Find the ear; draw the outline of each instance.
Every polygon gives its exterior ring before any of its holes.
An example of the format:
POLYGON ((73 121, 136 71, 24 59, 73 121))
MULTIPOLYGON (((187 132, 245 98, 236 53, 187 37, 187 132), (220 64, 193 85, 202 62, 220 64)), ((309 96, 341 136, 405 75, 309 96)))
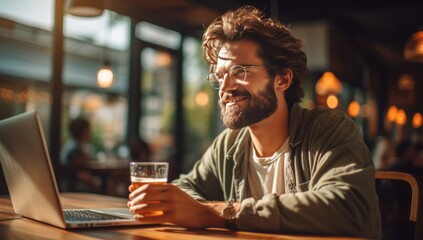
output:
POLYGON ((287 68, 281 73, 275 76, 275 89, 278 90, 286 91, 290 86, 292 82, 293 74, 291 69, 287 68))

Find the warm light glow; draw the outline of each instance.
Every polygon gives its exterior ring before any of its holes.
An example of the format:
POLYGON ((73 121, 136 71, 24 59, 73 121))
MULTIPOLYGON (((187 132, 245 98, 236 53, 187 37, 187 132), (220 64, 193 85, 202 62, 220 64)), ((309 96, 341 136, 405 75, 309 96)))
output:
POLYGON ((398 82, 398 89, 403 90, 413 90, 414 88, 414 81, 412 77, 410 75, 406 74, 402 74, 399 79, 398 82))
POLYGON ((91 112, 102 107, 103 103, 101 97, 100 97, 97 95, 89 95, 91 96, 87 96, 86 100, 83 103, 83 107, 87 112, 91 112))
POLYGON ((403 109, 399 109, 396 115, 395 123, 398 125, 405 125, 405 124, 407 120, 406 114, 404 110, 403 109))
POLYGON ((0 100, 7 101, 13 101, 17 103, 32 102, 50 102, 50 98, 51 98, 49 93, 41 91, 35 91, 31 89, 20 91, 7 88, 4 88, 0 87, 0 100))
POLYGON ((103 66, 99 71, 97 74, 97 83, 99 87, 104 88, 106 88, 111 87, 114 81, 114 76, 113 72, 111 68, 107 66, 103 66))
POLYGON ((395 105, 391 106, 388 110, 386 117, 388 122, 395 122, 398 111, 398 109, 395 105))
POLYGON ((419 128, 421 127, 423 122, 422 116, 423 115, 419 113, 415 113, 412 120, 412 127, 415 128, 419 128))
POLYGON ((197 104, 200 106, 206 106, 209 102, 209 96, 204 92, 198 92, 196 95, 195 99, 197 104))
POLYGON ((348 107, 347 111, 350 116, 354 118, 358 116, 360 112, 360 104, 356 101, 355 100, 351 102, 348 107))
POLYGON ((327 101, 327 106, 332 109, 336 108, 338 105, 338 98, 334 95, 330 95, 330 97, 329 95, 327 99, 326 103, 327 101))
POLYGON ((317 82, 315 86, 315 90, 318 95, 338 94, 342 92, 342 85, 340 81, 333 73, 328 71, 329 72, 325 72, 322 76, 317 82))
POLYGON ((171 58, 170 54, 166 52, 159 52, 156 57, 155 61, 157 66, 163 67, 171 65, 170 64, 172 59, 171 58))
POLYGON ((404 56, 407 61, 417 63, 423 63, 423 31, 418 31, 418 32, 412 35, 409 40, 407 40, 404 50, 404 56))

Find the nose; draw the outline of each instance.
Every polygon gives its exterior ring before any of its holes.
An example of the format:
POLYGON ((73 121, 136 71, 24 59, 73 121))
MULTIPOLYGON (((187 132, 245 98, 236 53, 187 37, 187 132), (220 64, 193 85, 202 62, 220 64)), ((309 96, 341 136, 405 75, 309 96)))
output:
POLYGON ((225 73, 227 74, 224 74, 223 78, 220 84, 220 92, 229 92, 234 90, 238 88, 237 82, 233 80, 229 77, 229 73, 225 73))

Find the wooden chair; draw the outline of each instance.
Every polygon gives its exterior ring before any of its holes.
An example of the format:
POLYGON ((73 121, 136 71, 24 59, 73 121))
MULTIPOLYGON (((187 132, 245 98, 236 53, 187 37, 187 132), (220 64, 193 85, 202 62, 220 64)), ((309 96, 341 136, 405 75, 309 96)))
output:
MULTIPOLYGON (((386 180, 387 181, 400 181, 409 185, 411 189, 411 199, 409 209, 410 209, 409 216, 409 220, 407 230, 408 232, 401 233, 402 235, 401 239, 406 239, 423 240, 423 199, 421 195, 422 193, 422 184, 420 180, 411 174, 407 173, 390 171, 376 171, 375 177, 376 181, 386 180)), ((382 193, 378 191, 379 197, 379 202, 385 201, 382 198, 382 193)), ((389 239, 389 236, 383 236, 383 239, 389 239)), ((383 212, 381 212, 382 217, 383 216, 383 212)), ((384 227, 382 225, 382 230, 384 227)), ((380 210, 383 211, 383 209, 380 210)))

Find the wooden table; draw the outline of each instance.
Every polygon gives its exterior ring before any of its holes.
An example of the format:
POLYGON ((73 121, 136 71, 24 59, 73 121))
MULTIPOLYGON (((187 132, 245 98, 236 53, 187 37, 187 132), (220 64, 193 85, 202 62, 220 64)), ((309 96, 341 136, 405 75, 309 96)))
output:
MULTIPOLYGON (((223 229, 189 230, 171 225, 156 225, 129 227, 114 227, 96 228, 76 230, 65 230, 14 215, 13 209, 9 197, 0 197, 0 239, 4 240, 25 239, 69 239, 88 240, 103 239, 124 240, 128 239, 133 240, 204 240, 218 239, 220 240, 231 239, 244 239, 248 240, 257 239, 266 239, 270 240, 277 239, 300 239, 304 240, 315 239, 321 240, 332 239, 354 239, 352 238, 320 237, 316 236, 300 236, 280 234, 271 234, 236 231, 231 231, 223 229)), ((91 207, 103 208, 106 207, 125 207, 127 200, 123 198, 114 197, 84 193, 63 193, 61 196, 62 205, 66 208, 91 207)))

